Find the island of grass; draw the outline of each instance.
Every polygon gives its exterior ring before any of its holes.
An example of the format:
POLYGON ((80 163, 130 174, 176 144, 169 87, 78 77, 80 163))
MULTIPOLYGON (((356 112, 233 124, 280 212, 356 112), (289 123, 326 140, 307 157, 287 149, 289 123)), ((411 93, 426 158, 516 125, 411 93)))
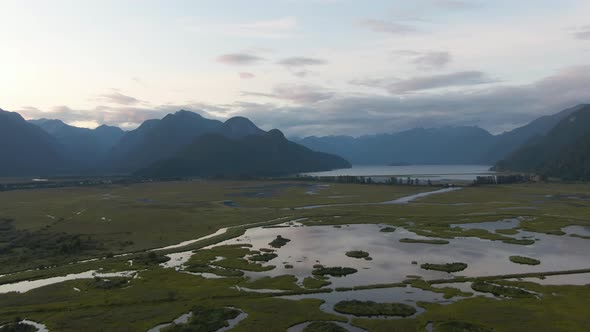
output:
POLYGON ((476 281, 472 283, 471 288, 476 291, 486 293, 490 293, 496 296, 502 297, 523 298, 530 298, 535 296, 535 294, 527 291, 520 288, 499 285, 488 282, 482 281, 476 281))
POLYGON ((525 245, 531 245, 535 243, 535 241, 531 239, 516 239, 508 238, 510 239, 506 239, 502 240, 502 242, 510 244, 525 245))
POLYGON ((216 331, 222 328, 229 326, 228 320, 234 319, 240 315, 240 311, 232 308, 215 308, 195 307, 192 311, 192 315, 189 321, 185 324, 175 324, 160 330, 163 332, 173 332, 196 331, 216 331))
POLYGON ((216 267, 211 266, 207 264, 194 263, 184 268, 185 271, 196 273, 209 273, 217 275, 223 277, 240 277, 244 275, 243 271, 233 269, 216 267))
POLYGON ((363 258, 366 259, 371 255, 368 252, 360 250, 356 250, 352 251, 345 252, 346 256, 354 258, 363 259, 363 258))
POLYGON ((331 282, 329 281, 324 280, 312 277, 306 277, 303 281, 303 286, 308 289, 318 289, 331 284, 331 282))
POLYGON ((468 265, 466 263, 456 262, 452 262, 454 263, 438 264, 433 264, 429 263, 421 264, 420 266, 422 269, 431 270, 441 271, 449 273, 462 271, 466 269, 468 265))
POLYGON ((265 253, 261 254, 258 254, 254 255, 249 258, 251 261, 255 261, 260 262, 260 261, 265 262, 267 262, 277 257, 278 257, 278 255, 274 253, 265 253))
POLYGON ((285 245, 292 240, 285 238, 284 238, 280 235, 278 235, 273 241, 268 244, 274 248, 280 248, 285 245))
POLYGON ((347 332, 348 330, 342 327, 335 323, 331 322, 312 322, 312 323, 306 326, 303 330, 303 332, 347 332))
POLYGON ((442 322, 438 322, 434 324, 435 331, 440 332, 455 332, 459 331, 464 332, 489 332, 493 331, 493 330, 482 325, 472 323, 463 321, 446 321, 442 322))
POLYGON ((519 264, 530 265, 538 265, 541 263, 540 260, 539 260, 532 258, 521 256, 510 256, 509 258, 511 262, 519 264))
POLYGON ((388 227, 390 226, 382 228, 381 227, 380 232, 388 233, 395 232, 396 228, 392 227, 388 227))
POLYGON ((328 275, 338 277, 344 276, 358 272, 356 269, 348 267, 321 267, 323 268, 319 268, 312 271, 312 274, 316 276, 323 276, 328 275))
POLYGON ((449 244, 449 241, 445 240, 437 239, 417 239, 407 238, 403 238, 399 240, 399 242, 406 243, 412 243, 431 244, 440 245, 449 244))
POLYGON ((339 313, 345 314, 349 314, 357 316, 395 316, 406 317, 414 315, 416 313, 416 309, 412 306, 400 303, 379 303, 371 301, 364 301, 353 300, 349 301, 340 301, 334 306, 334 310, 339 313))

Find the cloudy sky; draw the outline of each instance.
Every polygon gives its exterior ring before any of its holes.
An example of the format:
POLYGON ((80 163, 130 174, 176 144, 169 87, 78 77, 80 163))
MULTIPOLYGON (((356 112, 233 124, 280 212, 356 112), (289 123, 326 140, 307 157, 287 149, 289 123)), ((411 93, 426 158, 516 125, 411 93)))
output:
POLYGON ((27 118, 59 118, 71 124, 88 127, 107 124, 133 129, 146 119, 157 118, 181 108, 199 112, 205 116, 222 119, 237 115, 248 116, 264 129, 279 128, 291 136, 342 134, 353 135, 398 131, 415 127, 431 127, 451 125, 476 125, 495 133, 511 129, 539 116, 590 101, 590 1, 584 0, 398 0, 214 0, 160 1, 138 0, 62 1, 0 0, 0 108, 22 113, 27 118))

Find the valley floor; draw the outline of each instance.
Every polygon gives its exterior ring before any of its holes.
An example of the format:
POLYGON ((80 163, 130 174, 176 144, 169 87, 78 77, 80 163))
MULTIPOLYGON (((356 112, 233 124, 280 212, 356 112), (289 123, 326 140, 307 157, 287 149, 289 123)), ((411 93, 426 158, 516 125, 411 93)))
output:
POLYGON ((422 186, 339 184, 266 181, 195 181, 0 192, 0 326, 0 331, 8 331, 24 319, 50 331, 280 331, 456 331, 586 331, 590 321, 588 310, 590 295, 590 185, 578 184, 532 184, 467 187, 454 191, 422 186))

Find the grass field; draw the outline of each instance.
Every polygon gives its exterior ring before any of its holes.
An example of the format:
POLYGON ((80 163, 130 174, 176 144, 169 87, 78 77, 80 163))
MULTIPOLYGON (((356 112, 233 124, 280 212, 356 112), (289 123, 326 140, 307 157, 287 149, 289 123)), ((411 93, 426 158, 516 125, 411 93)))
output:
MULTIPOLYGON (((107 186, 0 192, 0 274, 35 268, 44 265, 43 269, 0 276, 0 285, 21 280, 31 280, 101 269, 108 271, 139 270, 139 278, 131 279, 122 287, 97 287, 94 279, 67 281, 21 293, 0 294, 0 323, 23 317, 46 324, 51 331, 144 331, 159 324, 169 322, 198 305, 213 308, 234 307, 247 313, 248 317, 236 326, 235 331, 253 331, 257 330, 284 331, 291 326, 310 321, 347 321, 345 317, 320 310, 321 300, 309 299, 296 301, 279 298, 273 293, 253 293, 240 291, 239 287, 254 289, 272 289, 288 294, 331 291, 329 281, 310 278, 299 282, 290 274, 249 281, 240 271, 260 271, 263 261, 251 262, 246 256, 262 257, 263 253, 246 246, 224 247, 197 251, 187 264, 197 272, 219 273, 222 278, 210 279, 140 262, 145 250, 174 244, 211 234, 223 227, 240 226, 218 236, 167 252, 198 249, 244 233, 247 224, 270 221, 267 225, 302 218, 305 225, 343 225, 357 223, 381 224, 391 227, 406 227, 420 235, 435 239, 470 237, 499 241, 509 240, 516 230, 494 231, 454 228, 449 225, 482 222, 521 217, 520 229, 551 234, 562 234, 561 229, 568 225, 590 225, 590 186, 578 184, 531 184, 473 187, 420 199, 409 204, 393 205, 346 205, 307 210, 292 209, 306 205, 380 202, 434 189, 426 187, 342 184, 318 187, 316 183, 263 181, 197 181, 187 182, 148 183, 125 186, 107 186), (95 257, 102 259, 76 264, 67 263, 95 257), (135 253, 119 258, 119 253, 135 253)), ((586 312, 590 293, 588 286, 543 286, 531 283, 503 281, 484 279, 502 289, 513 286, 542 296, 497 299, 472 296, 453 287, 434 288, 429 281, 410 279, 403 283, 359 286, 354 289, 403 287, 407 285, 444 294, 446 298, 467 297, 451 304, 419 303, 426 311, 414 317, 394 320, 356 318, 351 324, 373 331, 422 331, 431 321, 435 332, 463 326, 499 331, 533 330, 538 331, 584 331, 590 322, 586 312)), ((439 251, 451 246, 425 243, 439 251)))

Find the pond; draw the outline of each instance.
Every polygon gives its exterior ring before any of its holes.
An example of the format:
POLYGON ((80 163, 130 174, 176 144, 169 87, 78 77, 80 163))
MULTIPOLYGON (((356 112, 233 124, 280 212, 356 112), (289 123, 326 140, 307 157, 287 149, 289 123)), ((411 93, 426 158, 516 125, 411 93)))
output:
POLYGON ((587 253, 590 249, 590 241, 584 239, 536 233, 520 232, 514 237, 531 236, 539 240, 534 244, 526 246, 473 238, 461 238, 449 239, 450 244, 442 245, 415 243, 400 243, 401 238, 424 239, 433 239, 420 236, 401 227, 392 232, 379 232, 386 225, 365 224, 344 225, 340 228, 329 226, 297 226, 278 228, 254 228, 247 230, 243 236, 222 242, 217 245, 234 244, 251 244, 253 249, 265 248, 279 235, 292 241, 276 251, 277 257, 264 264, 277 266, 274 270, 262 272, 246 272, 246 276, 256 279, 264 276, 295 275, 301 281, 313 272, 313 265, 352 267, 359 272, 343 277, 330 277, 331 287, 348 287, 373 284, 402 282, 409 275, 418 275, 427 280, 449 278, 455 276, 482 276, 581 269, 589 268, 587 253), (466 270, 455 273, 449 273, 422 269, 419 264, 461 262, 469 264, 466 270), (514 254, 539 259, 541 263, 535 266, 515 264, 508 259, 514 254), (346 256, 346 251, 361 250, 368 252, 373 259, 369 261, 346 256), (285 268, 285 264, 293 265, 293 268, 285 268))
POLYGON ((353 165, 352 168, 320 172, 304 173, 300 175, 319 176, 360 176, 371 177, 378 181, 381 177, 383 181, 393 176, 407 178, 405 177, 417 178, 421 180, 443 181, 446 180, 475 180, 477 176, 483 176, 495 174, 496 173, 489 170, 491 166, 485 165, 419 165, 397 166, 388 166, 378 165, 374 166, 358 165, 353 165))

